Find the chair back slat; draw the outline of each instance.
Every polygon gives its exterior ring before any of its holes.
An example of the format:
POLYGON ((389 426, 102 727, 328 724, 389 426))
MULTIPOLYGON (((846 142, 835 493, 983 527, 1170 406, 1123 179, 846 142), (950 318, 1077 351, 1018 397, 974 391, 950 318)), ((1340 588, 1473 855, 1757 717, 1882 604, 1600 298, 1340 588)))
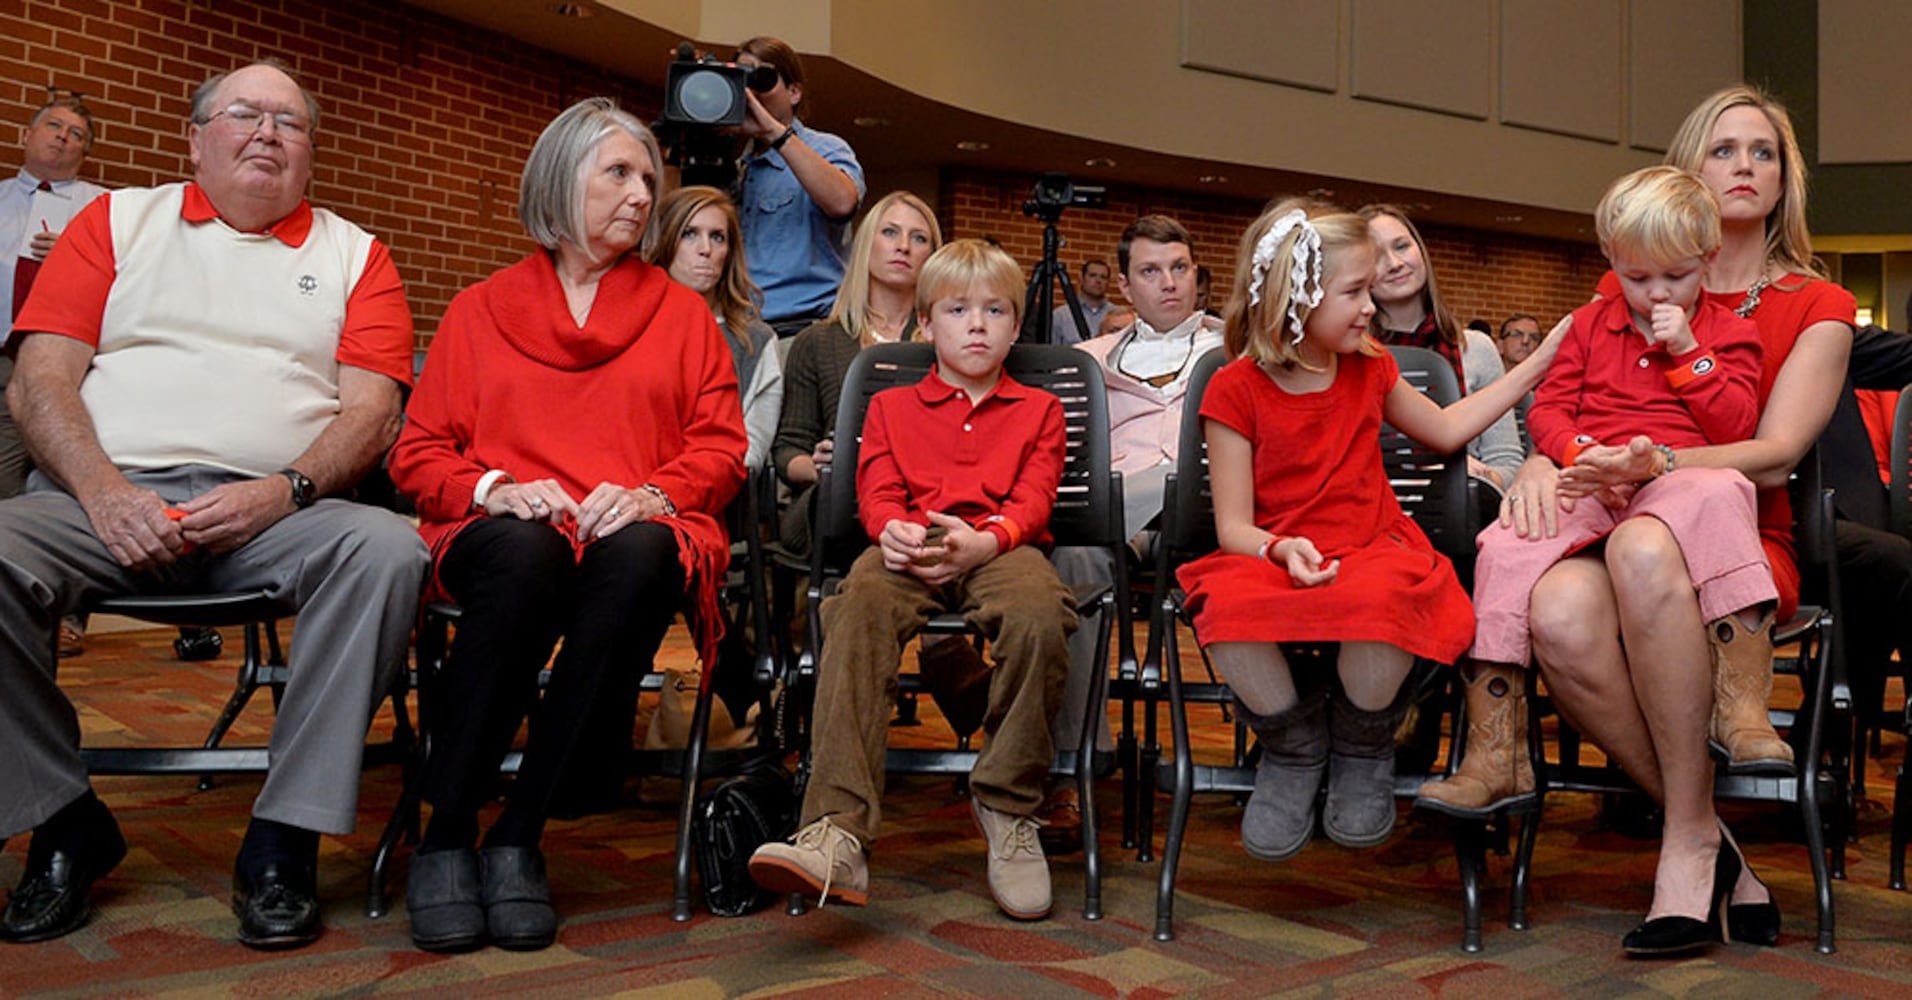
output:
MULTIPOLYGON (((1475 537, 1479 526, 1473 524, 1464 451, 1449 455, 1436 453, 1383 422, 1380 442, 1383 461, 1391 488, 1404 511, 1416 521, 1435 548, 1451 561, 1466 581, 1475 556, 1475 537)), ((1437 353, 1418 347, 1389 346, 1403 379, 1443 408, 1461 397, 1459 381, 1451 365, 1437 353)))
POLYGON ((1098 546, 1120 543, 1119 524, 1112 533, 1109 513, 1121 509, 1109 471, 1112 451, 1107 393, 1101 367, 1093 357, 1068 345, 1019 344, 1012 348, 1005 362, 1005 371, 1019 383, 1050 392, 1061 401, 1065 424, 1066 444, 1064 470, 1048 526, 1058 545, 1098 546))
MULTIPOLYGON (((1165 484, 1158 566, 1164 572, 1218 547, 1209 478, 1205 438, 1199 413, 1206 389, 1214 374, 1228 361, 1223 348, 1216 347, 1198 359, 1190 375, 1178 435, 1178 458, 1175 471, 1169 474, 1165 484)), ((1157 578, 1166 581, 1173 578, 1162 574, 1157 578)))

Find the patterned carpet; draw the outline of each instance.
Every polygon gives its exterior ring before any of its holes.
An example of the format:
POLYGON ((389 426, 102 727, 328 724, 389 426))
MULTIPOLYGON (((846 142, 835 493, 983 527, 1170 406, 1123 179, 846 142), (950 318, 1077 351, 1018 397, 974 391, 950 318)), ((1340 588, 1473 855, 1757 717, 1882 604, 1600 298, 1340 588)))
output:
MULTIPOLYGON (((1811 948, 1811 877, 1781 818, 1765 809, 1728 807, 1727 815, 1788 917, 1780 948, 1729 946, 1683 962, 1643 963, 1623 959, 1617 942, 1648 906, 1652 846, 1600 828, 1590 796, 1551 798, 1536 863, 1528 932, 1506 929, 1507 858, 1490 858, 1484 953, 1462 953, 1459 884, 1445 827, 1409 813, 1385 847, 1356 853, 1319 840, 1286 866, 1251 861, 1237 845, 1238 808, 1222 796, 1197 800, 1183 863, 1174 942, 1152 940, 1155 868, 1116 846, 1118 785, 1103 784, 1105 920, 1082 919, 1080 856, 1053 861, 1058 910, 1047 922, 1019 926, 1000 916, 987 893, 980 836, 948 779, 910 778, 891 781, 867 908, 830 907, 793 918, 776 909, 739 919, 670 920, 671 815, 636 805, 611 815, 553 824, 545 842, 564 926, 557 946, 543 952, 430 956, 411 949, 402 907, 403 859, 396 868, 397 913, 372 921, 362 911, 372 848, 400 786, 396 766, 372 767, 365 776, 359 833, 325 841, 321 875, 328 933, 311 949, 267 955, 237 946, 227 899, 230 868, 257 780, 231 777, 200 793, 190 778, 101 778, 97 784, 133 843, 127 860, 94 890, 99 912, 86 928, 54 943, 0 948, 0 996, 654 995, 659 996, 1422 996, 1912 996, 1912 897, 1884 888, 1891 783, 1905 744, 1888 736, 1849 857, 1849 880, 1837 886, 1839 953, 1822 957, 1811 948)), ((172 663, 168 632, 93 636, 88 654, 62 667, 92 743, 200 740, 230 684, 236 652, 208 665, 172 663)), ((263 703, 247 711, 232 739, 257 743, 271 714, 263 703)), ((925 701, 925 726, 895 730, 899 743, 932 740, 942 726, 925 701)), ((1225 755, 1228 731, 1211 712, 1197 721, 1208 747, 1225 755)), ((25 839, 0 856, 0 883, 18 880, 25 839)), ((671 656, 684 656, 682 634, 672 635, 671 656)))

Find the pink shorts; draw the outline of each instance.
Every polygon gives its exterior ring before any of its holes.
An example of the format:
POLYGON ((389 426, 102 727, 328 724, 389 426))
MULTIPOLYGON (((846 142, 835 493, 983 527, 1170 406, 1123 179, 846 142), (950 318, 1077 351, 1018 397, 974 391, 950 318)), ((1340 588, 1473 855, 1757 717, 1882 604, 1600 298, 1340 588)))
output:
POLYGON ((1755 493, 1749 481, 1735 470, 1694 468, 1678 470, 1642 485, 1625 508, 1616 511, 1588 497, 1560 516, 1557 537, 1527 540, 1497 523, 1479 533, 1474 593, 1477 627, 1470 657, 1479 661, 1525 665, 1531 656, 1529 614, 1532 592, 1539 579, 1559 561, 1604 538, 1624 520, 1647 515, 1663 521, 1679 545, 1698 596, 1703 621, 1710 622, 1737 611, 1777 599, 1778 595, 1758 532, 1755 493))

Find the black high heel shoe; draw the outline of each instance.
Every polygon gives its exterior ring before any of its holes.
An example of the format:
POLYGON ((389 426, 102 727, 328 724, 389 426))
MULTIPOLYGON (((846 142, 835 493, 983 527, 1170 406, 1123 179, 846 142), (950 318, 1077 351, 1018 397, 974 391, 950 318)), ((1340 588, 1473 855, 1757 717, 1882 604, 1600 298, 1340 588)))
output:
POLYGON ((1666 916, 1645 921, 1623 938, 1623 950, 1631 957, 1658 957, 1682 954, 1700 949, 1713 942, 1725 940, 1726 929, 1723 925, 1722 916, 1741 868, 1741 860, 1736 850, 1730 849, 1723 835, 1716 857, 1707 916, 1704 921, 1684 916, 1666 916))
MULTIPOLYGON (((1728 904, 1726 916, 1726 926, 1730 940, 1771 948, 1777 944, 1781 926, 1781 915, 1768 887, 1754 874, 1754 880, 1767 889, 1768 901, 1760 903, 1728 904)), ((1727 838, 1722 824, 1722 849, 1730 848, 1746 872, 1752 873, 1737 845, 1727 838)))

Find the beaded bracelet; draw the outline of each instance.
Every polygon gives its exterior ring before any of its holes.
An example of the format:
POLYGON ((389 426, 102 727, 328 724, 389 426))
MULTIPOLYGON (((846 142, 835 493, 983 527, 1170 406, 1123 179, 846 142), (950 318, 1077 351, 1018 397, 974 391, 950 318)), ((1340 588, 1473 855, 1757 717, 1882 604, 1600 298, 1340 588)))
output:
POLYGON ((665 515, 671 517, 677 516, 678 511, 671 499, 661 488, 653 484, 645 483, 639 488, 653 495, 663 504, 665 515))

